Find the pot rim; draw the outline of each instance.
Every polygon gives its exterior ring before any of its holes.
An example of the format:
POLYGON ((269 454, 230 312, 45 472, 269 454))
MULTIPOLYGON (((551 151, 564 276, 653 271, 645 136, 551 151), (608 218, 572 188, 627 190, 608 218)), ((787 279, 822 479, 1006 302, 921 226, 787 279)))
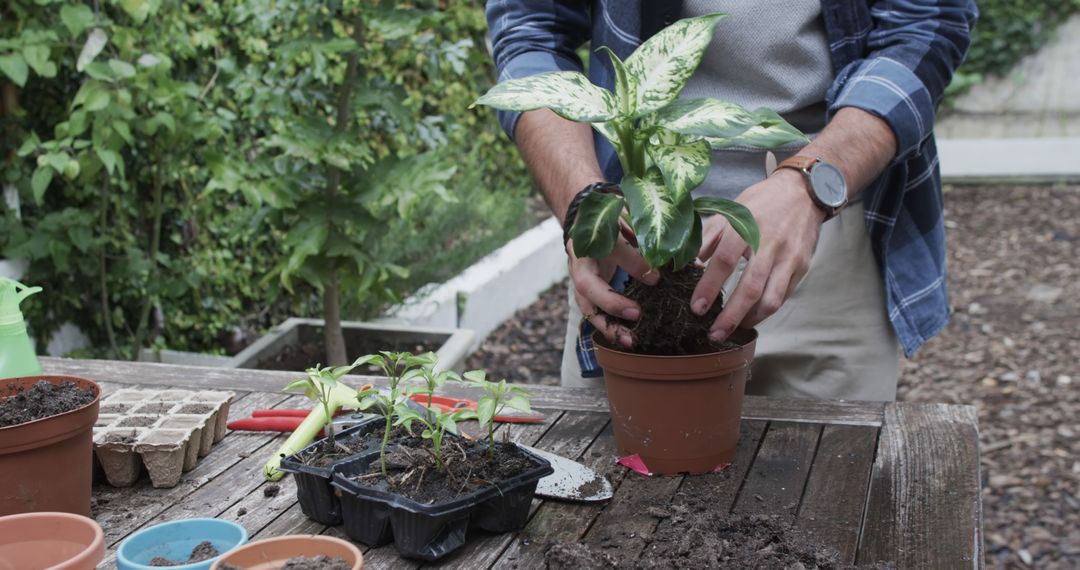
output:
POLYGON ((72 513, 49 511, 40 511, 1 516, 0 521, 13 522, 36 520, 40 521, 59 520, 67 520, 91 530, 93 536, 89 542, 83 543, 84 548, 76 554, 57 565, 53 568, 73 568, 92 561, 94 566, 98 565, 105 555, 104 534, 102 527, 95 521, 88 517, 72 513))
MULTIPOLYGON (((4 427, 0 427, 0 434, 4 433, 8 430, 13 430, 33 425, 78 413, 90 407, 98 404, 101 398, 102 392, 100 385, 94 381, 84 377, 70 375, 56 374, 46 374, 42 375, 17 377, 0 379, 0 385, 7 385, 12 382, 23 380, 46 380, 57 379, 61 381, 70 380, 77 380, 89 383, 94 389, 96 393, 94 399, 85 405, 78 407, 56 415, 48 416, 31 421, 4 427)), ((11 396, 5 396, 4 399, 11 396)))
POLYGON ((333 543, 344 547, 355 556, 352 568, 363 568, 363 554, 357 546, 350 542, 336 537, 322 535, 298 534, 281 536, 259 539, 237 547, 222 555, 213 562, 210 570, 219 570, 222 564, 231 563, 227 558, 247 552, 263 550, 266 546, 286 542, 290 542, 302 540, 313 543, 333 543))
POLYGON ((732 336, 739 334, 747 335, 734 347, 707 353, 687 355, 658 355, 629 352, 611 347, 605 337, 597 330, 593 332, 592 339, 594 347, 615 354, 631 358, 644 358, 664 360, 677 360, 707 357, 713 357, 742 350, 747 346, 755 343, 758 338, 758 334, 755 328, 746 329, 740 328, 735 330, 732 336))

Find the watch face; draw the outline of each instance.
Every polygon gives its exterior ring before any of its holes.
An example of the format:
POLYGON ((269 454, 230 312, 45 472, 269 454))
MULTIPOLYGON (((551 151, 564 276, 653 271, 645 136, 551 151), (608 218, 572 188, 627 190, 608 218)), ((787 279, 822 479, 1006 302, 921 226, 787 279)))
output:
POLYGON ((846 183, 841 172, 833 165, 823 162, 817 162, 810 171, 810 182, 814 193, 822 203, 829 207, 836 208, 842 206, 847 198, 847 192, 846 183))

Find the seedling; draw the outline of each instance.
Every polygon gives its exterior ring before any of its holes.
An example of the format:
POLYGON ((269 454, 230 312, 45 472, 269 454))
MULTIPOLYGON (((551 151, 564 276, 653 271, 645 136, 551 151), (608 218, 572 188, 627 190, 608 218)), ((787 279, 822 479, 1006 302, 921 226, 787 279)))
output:
POLYGON ((433 367, 438 357, 433 353, 428 353, 418 356, 408 352, 389 352, 383 351, 378 354, 362 357, 367 363, 379 366, 387 378, 389 386, 388 390, 382 391, 374 388, 362 391, 357 394, 360 410, 367 410, 375 406, 385 419, 384 432, 380 448, 380 466, 383 476, 388 475, 385 460, 385 451, 394 422, 394 416, 407 395, 401 385, 402 381, 414 378, 423 374, 424 367, 433 367))
POLYGON ((624 61, 604 46, 615 73, 615 92, 593 85, 583 74, 566 70, 500 82, 474 103, 505 110, 522 111, 546 108, 569 120, 588 123, 614 146, 625 174, 620 183, 622 195, 596 192, 584 197, 570 231, 574 253, 580 257, 607 258, 619 240, 621 218, 628 218, 645 261, 655 269, 669 264, 673 272, 694 261, 702 244, 702 214, 721 214, 755 252, 761 236, 750 210, 735 202, 711 197, 692 198, 691 191, 703 182, 710 168, 711 150, 745 146, 770 149, 791 142, 809 140, 772 110, 760 109, 750 112, 734 104, 709 98, 678 99, 679 94, 698 65, 722 13, 677 21, 642 44, 624 61))
POLYGON ((404 425, 411 433, 413 421, 419 421, 424 427, 420 437, 431 441, 434 461, 440 471, 445 469, 445 464, 443 460, 442 445, 446 432, 457 433, 456 422, 465 419, 470 419, 473 413, 468 410, 448 410, 444 412, 436 412, 429 407, 425 413, 420 413, 410 407, 405 403, 399 403, 395 412, 397 419, 394 425, 404 425))
POLYGON ((530 395, 525 389, 507 383, 505 379, 498 382, 487 381, 485 372, 481 370, 475 370, 464 373, 464 378, 467 382, 484 390, 486 394, 478 400, 476 413, 469 412, 469 416, 464 416, 458 419, 477 419, 482 428, 487 427, 488 451, 488 460, 493 462, 495 441, 494 436, 495 423, 494 418, 502 413, 507 407, 525 412, 530 412, 530 395))
POLYGON ((318 364, 314 367, 306 370, 307 377, 293 381, 285 387, 285 391, 302 390, 309 399, 318 403, 322 406, 325 418, 322 428, 327 436, 329 441, 334 442, 333 417, 337 407, 333 402, 332 394, 337 386, 340 378, 362 363, 361 359, 351 365, 334 367, 320 367, 318 364))

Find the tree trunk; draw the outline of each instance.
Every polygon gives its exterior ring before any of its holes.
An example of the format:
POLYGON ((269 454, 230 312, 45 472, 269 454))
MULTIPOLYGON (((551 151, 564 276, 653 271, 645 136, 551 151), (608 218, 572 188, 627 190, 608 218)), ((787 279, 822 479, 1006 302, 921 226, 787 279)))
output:
POLYGON ((324 288, 324 341, 326 349, 327 366, 341 366, 348 364, 345 342, 341 322, 341 315, 338 286, 337 270, 332 270, 331 278, 324 288))

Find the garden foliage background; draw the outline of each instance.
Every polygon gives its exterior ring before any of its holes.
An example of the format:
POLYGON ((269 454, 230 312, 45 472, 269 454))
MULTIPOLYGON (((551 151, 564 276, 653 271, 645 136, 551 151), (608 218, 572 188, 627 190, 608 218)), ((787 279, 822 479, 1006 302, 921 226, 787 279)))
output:
MULTIPOLYGON (((492 82, 493 70, 487 53, 482 3, 474 0, 410 1, 336 0, 314 3, 303 0, 13 0, 0 6, 0 177, 9 206, 0 220, 0 257, 29 260, 24 282, 45 286, 47 292, 26 302, 25 311, 38 338, 45 340, 60 323, 72 321, 91 337, 93 356, 130 357, 138 345, 210 352, 230 350, 286 316, 320 314, 326 285, 338 279, 346 318, 376 315, 386 304, 423 284, 447 278, 523 230, 533 217, 525 215, 529 181, 522 165, 489 113, 466 108, 492 82)), ((1001 73, 1049 38, 1055 25, 1080 8, 1080 0, 984 0, 970 55, 952 89, 959 92, 989 74, 1001 73)))
POLYGON ((466 108, 493 81, 482 8, 478 2, 307 2, 303 0, 111 1, 17 0, 0 9, 0 89, 3 95, 0 175, 9 199, 17 193, 22 219, 10 208, 0 223, 0 256, 31 261, 23 281, 44 286, 47 292, 24 307, 35 333, 43 339, 62 322, 72 321, 89 335, 99 355, 130 356, 139 345, 215 352, 292 314, 319 314, 329 271, 339 268, 345 316, 365 317, 422 283, 443 280, 523 230, 528 176, 490 114, 466 108), (350 84, 347 66, 350 54, 358 64, 350 84))

